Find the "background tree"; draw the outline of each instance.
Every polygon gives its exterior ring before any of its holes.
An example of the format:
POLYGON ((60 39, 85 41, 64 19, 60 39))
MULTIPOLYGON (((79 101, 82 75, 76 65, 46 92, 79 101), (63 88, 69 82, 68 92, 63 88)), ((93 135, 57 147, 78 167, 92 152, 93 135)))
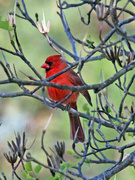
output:
MULTIPOLYGON (((107 2, 86 0, 81 1, 70 4, 66 1, 61 2, 60 0, 57 3, 57 14, 60 19, 65 31, 65 36, 60 24, 50 23, 50 16, 50 11, 54 13, 53 19, 57 19, 56 14, 52 9, 46 2, 45 11, 48 7, 48 13, 41 12, 36 10, 31 14, 31 7, 28 7, 26 0, 15 1, 14 10, 8 14, 8 21, 4 20, 0 17, 0 28, 6 30, 6 36, 4 36, 4 43, 6 40, 6 45, 1 45, 1 59, 0 63, 1 67, 0 93, 0 97, 4 98, 19 97, 21 96, 30 97, 39 101, 37 105, 39 109, 43 109, 43 102, 48 107, 53 107, 67 111, 82 117, 87 139, 85 144, 76 144, 75 140, 68 145, 68 142, 59 142, 65 140, 61 131, 57 137, 55 134, 56 129, 54 127, 53 132, 57 140, 55 145, 48 149, 50 138, 48 134, 50 123, 52 117, 48 118, 48 108, 43 116, 47 116, 46 126, 42 125, 41 148, 43 154, 39 156, 40 143, 31 139, 31 145, 27 147, 26 140, 26 132, 15 134, 15 141, 8 140, 9 153, 3 153, 12 168, 12 173, 9 177, 20 179, 41 179, 46 177, 45 174, 49 169, 51 173, 46 178, 51 179, 64 179, 65 177, 69 179, 109 179, 122 170, 127 173, 127 167, 133 170, 135 161, 134 140, 135 129, 134 124, 135 119, 134 90, 135 89, 134 80, 135 76, 134 71, 135 63, 134 59, 135 55, 134 49, 135 37, 133 27, 135 19, 134 8, 135 2, 131 0, 124 2, 111 0, 107 2), (56 53, 61 54, 62 58, 68 61, 69 65, 62 73, 74 67, 85 85, 80 87, 75 87, 58 85, 50 82, 51 78, 44 79, 39 72, 41 72, 40 67, 47 56, 49 56, 56 53), (80 99, 81 104, 79 106, 80 111, 63 107, 60 103, 54 103, 47 98, 45 91, 45 86, 51 86, 63 89, 68 89, 74 91, 89 90, 92 96, 93 108, 89 107, 84 100, 80 99), (39 149, 29 150, 29 147, 36 145, 39 149), (7 40, 7 32, 8 31, 11 44, 9 47, 9 40, 7 40), (46 24, 45 18, 45 14, 49 20, 46 24), (38 43, 39 39, 43 39, 42 43, 38 43), (42 47, 43 43, 46 38, 46 44, 42 47), (23 46, 30 43, 31 47, 23 46), (61 35, 55 38, 53 34, 61 35), (32 37, 29 43, 28 36, 32 37), (50 46, 49 53, 46 48, 50 46), (40 53, 41 47, 44 53, 40 53), (23 169, 19 173, 19 167, 23 169), (25 35, 27 40, 23 41, 25 35), (36 164, 34 169, 31 167, 36 164), (33 40, 36 36, 36 42, 33 40), (24 51, 28 48, 28 51, 24 51)), ((65 123, 65 112, 56 125, 59 123, 63 124, 59 129, 67 129, 65 123)), ((30 120, 28 132, 32 135, 31 130, 36 134, 34 123, 30 120)), ((28 105, 24 100, 23 109, 33 105, 34 101, 27 99, 28 105)), ((6 173, 2 173, 3 178, 7 179, 6 173)), ((2 121, 0 129, 4 129, 2 121)), ((33 116, 38 117, 36 111, 33 116)), ((57 118, 55 114, 53 118, 57 118)), ((66 134, 66 138, 70 137, 66 134)), ((40 125, 37 122, 36 126, 40 125)), ((42 111, 40 110, 40 116, 42 111)))

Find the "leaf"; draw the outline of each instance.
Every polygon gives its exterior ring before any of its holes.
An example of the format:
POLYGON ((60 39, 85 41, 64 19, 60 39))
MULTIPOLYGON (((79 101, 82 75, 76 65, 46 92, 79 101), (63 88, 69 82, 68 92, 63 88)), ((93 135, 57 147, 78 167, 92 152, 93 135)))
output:
POLYGON ((81 159, 81 157, 79 155, 75 154, 74 153, 74 157, 77 159, 81 159))
POLYGON ((132 132, 128 132, 128 136, 133 136, 133 133, 132 132))
POLYGON ((106 111, 110 114, 111 112, 111 108, 108 104, 107 106, 105 106, 106 111))
MULTIPOLYGON (((76 166, 78 164, 78 162, 75 163, 71 163, 71 161, 64 162, 62 163, 60 168, 64 172, 66 172, 69 168, 76 166)), ((63 177, 65 176, 63 174, 60 174, 60 173, 56 173, 55 177, 56 179, 53 180, 62 180, 63 177), (58 179, 57 179, 58 178, 58 179)))
POLYGON ((88 49, 89 48, 93 47, 94 42, 92 41, 91 40, 91 34, 88 34, 86 41, 88 45, 88 49))
POLYGON ((45 180, 56 180, 54 178, 56 177, 49 177, 45 180))
POLYGON ((62 180, 62 177, 63 175, 60 177, 61 174, 59 173, 57 173, 56 172, 55 177, 49 177, 45 180, 62 180))
POLYGON ((87 39, 86 42, 89 44, 91 44, 91 41, 87 39))
POLYGON ((24 166, 26 171, 31 172, 32 170, 32 165, 30 161, 28 163, 27 161, 25 165, 24 166))
POLYGON ((115 120, 112 120, 114 124, 119 126, 120 124, 121 123, 115 120))
POLYGON ((64 176, 64 175, 57 172, 55 175, 54 179, 52 180, 62 180, 64 176))
POLYGON ((89 32, 88 37, 88 39, 91 39, 91 34, 89 32))
POLYGON ((86 102, 83 106, 83 110, 87 112, 88 114, 90 109, 88 104, 86 102))
POLYGON ((36 174, 40 174, 39 173, 42 168, 42 166, 41 165, 37 165, 34 169, 34 171, 36 174))
POLYGON ((86 158, 85 161, 85 163, 89 164, 91 162, 90 159, 86 158))
POLYGON ((12 37, 13 41, 15 39, 15 35, 13 35, 12 37))
POLYGON ((60 169, 65 172, 69 169, 67 168, 70 168, 76 166, 78 163, 79 162, 71 163, 71 161, 66 161, 68 162, 63 162, 61 165, 60 169))
POLYGON ((64 172, 66 172, 68 168, 68 166, 67 162, 63 162, 65 163, 62 163, 60 169, 64 172))
POLYGON ((2 16, 0 14, 0 28, 8 31, 12 31, 14 28, 15 27, 11 27, 9 24, 9 21, 8 20, 2 21, 2 16))
POLYGON ((24 170, 21 171, 21 172, 23 176, 26 180, 36 180, 36 179, 32 177, 24 170))
MULTIPOLYGON (((79 162, 71 163, 71 161, 66 161, 68 162, 63 162, 61 165, 60 169, 64 172, 65 172, 70 168, 76 166, 78 163, 79 162)), ((56 172, 55 175, 55 177, 48 177, 47 180, 63 180, 64 175, 60 173, 56 172)))
POLYGON ((75 154, 73 150, 71 149, 67 149, 66 152, 70 155, 74 155, 75 154))

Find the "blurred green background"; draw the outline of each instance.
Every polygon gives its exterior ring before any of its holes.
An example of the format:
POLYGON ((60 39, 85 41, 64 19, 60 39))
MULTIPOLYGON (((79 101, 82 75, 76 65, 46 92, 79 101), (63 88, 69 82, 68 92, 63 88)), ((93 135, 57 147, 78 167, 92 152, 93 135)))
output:
MULTIPOLYGON (((69 124, 68 116, 66 112, 63 112, 58 109, 52 109, 46 106, 42 103, 34 99, 27 97, 18 97, 16 98, 0 99, 0 121, 2 124, 0 127, 0 173, 4 172, 8 179, 11 179, 11 168, 3 156, 3 153, 8 151, 7 141, 14 139, 14 135, 16 132, 20 132, 26 131, 28 139, 28 148, 32 143, 35 138, 37 140, 29 151, 38 159, 44 162, 46 162, 44 154, 41 149, 41 145, 40 142, 42 132, 52 112, 53 116, 48 128, 45 138, 45 145, 47 149, 52 148, 56 141, 66 141, 66 149, 72 149, 72 143, 70 139, 69 124)), ((42 76, 45 77, 44 71, 40 67, 48 56, 56 54, 52 48, 48 44, 45 38, 40 34, 36 28, 32 27, 30 23, 22 19, 16 18, 17 31, 20 42, 25 56, 42 76)), ((72 51, 72 48, 65 33, 60 19, 57 13, 58 9, 55 1, 51 0, 27 0, 25 1, 30 17, 35 20, 35 13, 39 13, 39 20, 42 20, 42 13, 44 10, 46 21, 50 20, 51 24, 49 36, 68 50, 72 51)), ((76 38, 83 39, 86 33, 89 32, 91 36, 91 41, 94 41, 95 47, 100 42, 98 36, 99 23, 98 22, 95 14, 93 14, 90 26, 85 26, 80 20, 79 12, 77 8, 66 9, 65 14, 71 31, 76 38)), ((82 74, 84 79, 87 84, 95 84, 100 82, 101 69, 105 79, 109 78, 115 72, 111 62, 104 59, 105 60, 87 63, 82 70, 82 74)), ((32 71, 18 58, 5 52, 5 55, 13 70, 13 63, 16 67, 19 78, 28 79, 23 75, 21 74, 20 70, 32 76, 34 76, 32 71)), ((89 178, 98 174, 111 165, 103 165, 85 164, 83 170, 89 178), (98 167, 98 173, 96 172, 98 167)), ((108 88, 108 98, 118 109, 122 94, 114 84, 108 88)), ((0 15, 3 15, 3 20, 7 19, 7 13, 13 11, 14 7, 14 0, 6 0, 4 1, 0 0, 0 15)), ((134 180, 134 168, 129 167, 117 174, 116 177, 111 178, 121 180, 127 179, 134 180)), ((8 32, 0 29, 0 46, 13 51, 13 49, 10 43, 8 32)), ((0 93, 5 92, 15 92, 21 90, 15 85, 0 85, 0 93)), ((102 128, 105 135, 106 135, 107 139, 116 137, 117 135, 113 130, 102 128)), ((117 160, 120 154, 115 151, 107 151, 107 157, 117 160)), ((78 107, 79 111, 84 112, 83 107, 85 100, 81 95, 78 100, 78 107)), ((50 175, 49 170, 42 170, 40 174, 40 179, 44 179, 50 175)), ((86 14, 89 10, 89 6, 87 5, 81 7, 82 15, 87 19, 86 14)), ((95 103, 96 96, 91 90, 90 93, 92 97, 93 109, 97 108, 95 103)), ((1 66, 0 66, 0 80, 7 79, 1 66)), ((77 51, 79 55, 82 51, 82 56, 87 55, 83 51, 81 45, 77 45, 77 51)), ((66 153, 65 160, 69 159, 74 162, 78 160, 67 154, 66 153)), ((131 33, 133 32, 133 27, 126 26, 127 30, 131 33)), ((110 31, 104 23, 104 34, 110 31)), ((73 62, 72 58, 65 54, 66 58, 71 62, 73 62)), ((133 137, 127 137, 129 143, 133 141, 133 137)), ((128 99, 126 103, 131 105, 131 99, 128 99)), ((0 54, 0 59, 4 62, 1 52, 0 54)), ((133 72, 130 72, 128 76, 129 80, 133 72)), ((78 144, 78 149, 82 148, 82 144, 78 144)), ((126 150, 127 155, 131 150, 126 150)), ((117 36, 113 36, 115 42, 117 36)), ((70 2, 81 2, 75 0, 70 2)), ((125 144, 125 142, 121 142, 121 144, 125 144)), ((131 90, 135 89, 133 86, 131 90)), ((132 8, 130 5, 128 8, 132 8)), ((135 47, 133 44, 133 50, 135 47)), ((32 89, 34 87, 28 87, 32 89)), ((97 127, 96 123, 94 127, 97 127)), ((38 93, 41 94, 40 90, 38 93)), ((17 13, 19 12, 17 8, 17 13)))

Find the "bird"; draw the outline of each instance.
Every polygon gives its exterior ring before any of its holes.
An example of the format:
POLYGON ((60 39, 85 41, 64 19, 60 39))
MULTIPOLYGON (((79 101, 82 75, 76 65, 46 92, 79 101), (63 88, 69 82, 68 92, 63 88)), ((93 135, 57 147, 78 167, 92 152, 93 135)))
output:
MULTIPOLYGON (((70 106, 72 108, 76 110, 77 110, 77 100, 80 93, 85 97, 88 103, 92 106, 91 98, 87 90, 77 91, 76 91, 71 94, 72 91, 67 89, 59 89, 55 87, 46 86, 49 99, 55 102, 59 102, 62 101, 62 105, 70 106), (63 102, 62 100, 64 100, 70 93, 71 95, 71 96, 63 102)), ((46 72, 46 78, 48 78, 63 70, 68 67, 68 65, 66 61, 62 59, 61 55, 52 55, 47 58, 45 62, 41 67, 42 68, 44 68, 46 72)), ((82 143, 86 141, 85 136, 80 120, 79 116, 75 115, 71 114, 73 113, 68 112, 70 121, 70 138, 73 140, 75 140, 75 143, 81 142, 82 143)), ((67 71, 56 77, 49 82, 56 83, 61 85, 78 86, 83 86, 84 84, 80 78, 78 75, 77 75, 78 74, 71 69, 67 71)))

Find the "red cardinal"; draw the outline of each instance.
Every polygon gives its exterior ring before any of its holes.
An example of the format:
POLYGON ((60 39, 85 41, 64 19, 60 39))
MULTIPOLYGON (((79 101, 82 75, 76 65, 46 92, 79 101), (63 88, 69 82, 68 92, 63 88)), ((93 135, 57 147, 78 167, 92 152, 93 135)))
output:
MULTIPOLYGON (((67 63, 63 60, 61 59, 61 55, 54 55, 49 57, 48 57, 45 62, 41 67, 42 68, 46 69, 46 78, 47 78, 61 71, 67 67, 68 67, 67 63)), ((52 80, 49 82, 51 82, 63 85, 76 86, 82 86, 84 85, 78 75, 71 69, 70 70, 58 76, 52 80)), ((69 112, 70 124, 70 135, 72 140, 73 140, 77 130, 78 128, 78 132, 76 138, 76 143, 79 142, 83 142, 85 141, 85 137, 82 126, 80 120, 79 116, 75 116, 70 113, 69 112)), ((61 101, 72 92, 69 90, 62 90, 57 88, 51 87, 47 87, 47 91, 49 98, 53 101, 57 102, 61 101)), ((77 110, 77 101, 79 94, 78 90, 77 92, 76 90, 65 102, 64 100, 63 105, 70 105, 70 107, 76 110, 77 110)), ((88 91, 80 91, 81 94, 87 99, 88 102, 92 107, 91 98, 89 94, 88 91)))

